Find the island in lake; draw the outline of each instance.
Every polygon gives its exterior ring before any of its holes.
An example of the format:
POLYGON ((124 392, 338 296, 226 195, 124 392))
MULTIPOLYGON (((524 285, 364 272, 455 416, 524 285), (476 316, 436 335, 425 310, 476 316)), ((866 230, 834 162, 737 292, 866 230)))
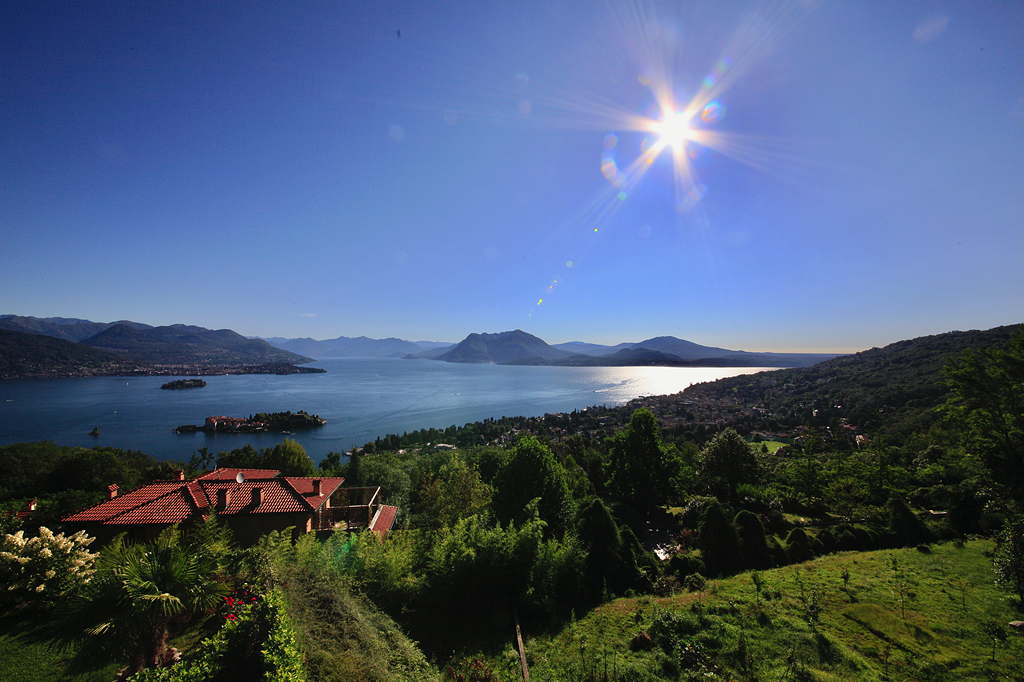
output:
POLYGON ((166 390, 177 390, 199 388, 204 388, 207 384, 203 379, 179 379, 164 384, 159 388, 166 390))
POLYGON ((293 430, 315 428, 325 425, 328 421, 318 415, 312 415, 302 410, 295 412, 258 413, 247 418, 220 416, 208 416, 202 425, 181 425, 174 430, 179 433, 193 433, 197 432, 216 433, 245 433, 278 432, 288 433, 293 430))

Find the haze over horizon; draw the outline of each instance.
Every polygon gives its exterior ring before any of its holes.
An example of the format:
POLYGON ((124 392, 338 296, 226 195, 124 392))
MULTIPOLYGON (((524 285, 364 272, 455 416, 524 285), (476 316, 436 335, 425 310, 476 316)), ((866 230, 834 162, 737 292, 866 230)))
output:
POLYGON ((433 7, 387 2, 370 6, 217 4, 78 6, 41 2, 0 8, 2 46, 0 160, 6 191, 0 195, 0 313, 229 328, 245 335, 332 338, 340 335, 459 341, 468 333, 521 329, 552 343, 577 340, 611 344, 669 334, 707 345, 756 351, 847 352, 952 329, 984 329, 1024 319, 1024 240, 1018 203, 1024 119, 1024 82, 1015 76, 1024 60, 1024 5, 930 2, 851 4, 819 2, 719 6, 711 3, 475 3, 433 7), (667 149, 634 179, 627 170, 653 144, 631 119, 659 117, 659 87, 680 105, 711 93, 688 126, 685 164, 695 180, 682 186, 667 149))

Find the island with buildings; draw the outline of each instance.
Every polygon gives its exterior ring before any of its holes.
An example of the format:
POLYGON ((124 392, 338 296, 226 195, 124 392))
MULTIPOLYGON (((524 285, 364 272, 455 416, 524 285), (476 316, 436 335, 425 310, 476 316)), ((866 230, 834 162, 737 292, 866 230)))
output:
POLYGON ((202 425, 181 425, 174 430, 178 433, 193 433, 197 432, 216 433, 250 433, 273 432, 289 433, 294 430, 298 430, 321 427, 327 423, 327 419, 301 411, 295 412, 256 413, 247 418, 222 416, 207 416, 202 425))

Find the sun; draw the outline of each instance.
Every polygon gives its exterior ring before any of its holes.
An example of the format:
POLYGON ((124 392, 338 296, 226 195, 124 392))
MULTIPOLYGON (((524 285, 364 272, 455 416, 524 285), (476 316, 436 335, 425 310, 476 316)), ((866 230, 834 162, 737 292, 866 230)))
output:
POLYGON ((690 125, 690 118, 683 113, 672 112, 665 115, 662 120, 655 124, 654 128, 657 135, 659 146, 663 147, 678 148, 691 138, 692 132, 690 125))

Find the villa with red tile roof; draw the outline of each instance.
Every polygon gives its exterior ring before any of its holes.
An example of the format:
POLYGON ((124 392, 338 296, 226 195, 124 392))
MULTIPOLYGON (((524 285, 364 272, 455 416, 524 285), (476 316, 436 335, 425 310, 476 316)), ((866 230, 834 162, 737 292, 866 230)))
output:
POLYGON ((124 531, 139 539, 150 539, 170 525, 194 523, 214 513, 232 529, 238 542, 250 544, 267 532, 293 527, 296 532, 361 530, 368 528, 382 534, 388 533, 394 522, 397 508, 381 504, 380 487, 343 488, 344 477, 285 477, 278 470, 220 468, 187 481, 182 471, 176 480, 154 482, 123 494, 116 485, 108 486, 108 500, 63 518, 63 524, 106 540, 124 531))

